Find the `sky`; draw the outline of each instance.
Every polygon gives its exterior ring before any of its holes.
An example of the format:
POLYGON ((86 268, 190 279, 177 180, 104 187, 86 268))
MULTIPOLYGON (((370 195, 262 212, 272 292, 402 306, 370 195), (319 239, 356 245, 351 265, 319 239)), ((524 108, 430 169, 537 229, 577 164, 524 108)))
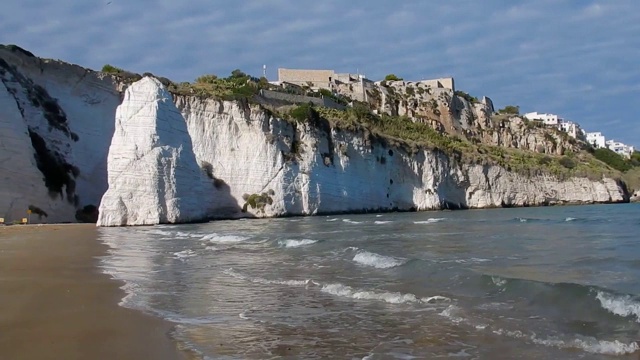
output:
POLYGON ((191 81, 203 74, 226 76, 236 68, 256 76, 261 76, 265 64, 269 80, 277 80, 277 68, 333 69, 338 72, 360 73, 373 80, 379 80, 391 72, 409 81, 453 76, 457 88, 478 97, 489 96, 497 109, 509 105, 519 105, 522 112, 552 113, 579 123, 586 131, 601 131, 606 137, 640 147, 640 113, 633 103, 640 98, 640 4, 635 0, 470 0, 444 1, 414 0, 395 1, 371 0, 325 0, 321 1, 279 0, 214 1, 208 0, 59 0, 55 1, 3 0, 0 22, 0 43, 18 45, 41 57, 58 59, 98 70, 106 63, 138 73, 149 72, 178 81, 191 81))

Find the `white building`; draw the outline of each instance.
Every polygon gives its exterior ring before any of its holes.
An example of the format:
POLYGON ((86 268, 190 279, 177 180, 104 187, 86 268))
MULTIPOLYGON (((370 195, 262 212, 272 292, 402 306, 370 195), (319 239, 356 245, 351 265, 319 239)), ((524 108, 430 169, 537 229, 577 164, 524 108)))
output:
POLYGON ((590 133, 586 133, 586 138, 588 143, 592 145, 596 148, 605 148, 606 146, 606 140, 604 136, 601 132, 588 132, 590 133))
POLYGON ((571 121, 565 121, 563 120, 559 123, 558 127, 560 130, 565 132, 570 136, 577 139, 582 138, 583 132, 580 128, 579 124, 575 123, 571 121))
POLYGON ((524 114, 525 115, 523 116, 530 120, 537 120, 542 121, 546 125, 552 126, 556 126, 560 124, 561 123, 563 119, 554 114, 532 112, 524 114))
POLYGON ((606 141, 606 147, 622 156, 627 157, 625 158, 630 158, 635 149, 634 148, 633 146, 629 146, 623 143, 612 140, 608 140, 610 141, 606 141))

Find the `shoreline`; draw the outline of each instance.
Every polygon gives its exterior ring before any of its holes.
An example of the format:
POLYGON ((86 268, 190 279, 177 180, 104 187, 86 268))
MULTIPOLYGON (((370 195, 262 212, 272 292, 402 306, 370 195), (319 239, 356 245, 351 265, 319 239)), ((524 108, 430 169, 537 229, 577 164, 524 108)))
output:
POLYGON ((195 358, 193 354, 179 350, 177 342, 169 336, 175 324, 147 314, 120 306, 119 303, 126 294, 121 287, 123 283, 100 271, 98 264, 100 257, 105 256, 109 247, 98 240, 98 230, 94 224, 40 224, 36 225, 8 226, 0 227, 0 334, 0 353, 5 359, 133 359, 187 360, 195 358))
POLYGON ((197 224, 221 221, 252 220, 311 217, 324 216, 359 215, 374 214, 403 213, 418 213, 439 212, 462 211, 492 210, 501 209, 537 208, 556 207, 586 206, 613 205, 629 204, 640 203, 640 199, 632 201, 582 202, 563 202, 544 204, 523 205, 513 206, 489 206, 480 208, 474 207, 460 207, 428 209, 421 210, 409 209, 380 209, 345 211, 323 212, 312 214, 285 214, 274 216, 259 217, 255 216, 227 217, 215 217, 197 221, 173 223, 165 223, 138 225, 102 226, 98 226, 94 223, 74 223, 70 222, 58 223, 24 224, 0 224, 0 235, 3 230, 14 229, 14 230, 45 226, 90 226, 98 228, 103 227, 107 228, 112 227, 146 227, 160 225, 172 225, 197 224))

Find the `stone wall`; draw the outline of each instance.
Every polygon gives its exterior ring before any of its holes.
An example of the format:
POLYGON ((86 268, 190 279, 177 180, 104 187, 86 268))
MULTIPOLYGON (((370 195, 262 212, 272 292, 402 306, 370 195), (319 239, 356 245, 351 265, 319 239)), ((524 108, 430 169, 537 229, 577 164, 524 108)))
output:
POLYGON ((302 86, 307 85, 308 82, 313 83, 312 88, 331 88, 331 80, 335 73, 333 70, 311 70, 278 68, 278 81, 283 82, 287 82, 302 86))
POLYGON ((346 108, 344 105, 339 104, 332 100, 328 98, 321 98, 285 93, 268 90, 261 90, 260 95, 267 99, 288 102, 294 104, 311 103, 317 106, 332 108, 342 110, 346 108))
POLYGON ((455 91, 455 87, 454 80, 453 78, 438 78, 440 79, 423 80, 419 81, 419 82, 430 86, 434 88, 441 88, 450 89, 454 91, 455 91))

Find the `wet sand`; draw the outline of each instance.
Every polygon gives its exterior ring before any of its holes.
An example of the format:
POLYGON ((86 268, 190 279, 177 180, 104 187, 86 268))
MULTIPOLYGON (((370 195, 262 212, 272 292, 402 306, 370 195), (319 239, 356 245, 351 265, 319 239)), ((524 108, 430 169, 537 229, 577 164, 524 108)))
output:
POLYGON ((120 307, 118 303, 125 294, 119 287, 123 284, 98 271, 96 257, 104 255, 108 247, 96 241, 98 229, 94 225, 47 225, 43 226, 14 226, 0 227, 0 359, 187 359, 193 357, 178 350, 176 345, 169 337, 172 328, 172 324, 136 311, 120 307))

